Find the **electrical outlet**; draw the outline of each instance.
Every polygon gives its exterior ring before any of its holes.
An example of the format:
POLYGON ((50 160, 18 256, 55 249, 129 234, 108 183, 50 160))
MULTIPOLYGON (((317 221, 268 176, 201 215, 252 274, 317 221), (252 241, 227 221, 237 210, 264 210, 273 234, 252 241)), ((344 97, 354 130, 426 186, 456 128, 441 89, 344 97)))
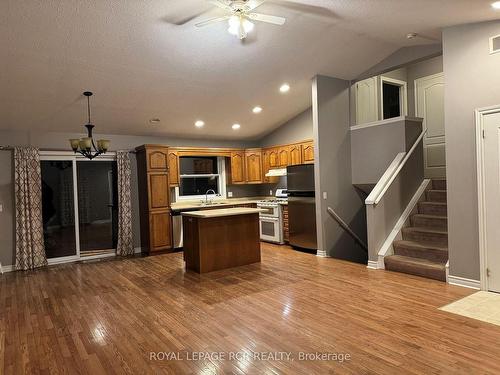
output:
POLYGON ((228 192, 228 197, 231 198, 233 197, 233 193, 232 192, 228 192))
POLYGON ((272 196, 273 196, 273 192, 272 188, 269 192, 269 195, 272 196))
POLYGON ((329 199, 328 198, 327 192, 323 192, 323 199, 325 200, 329 199))
POLYGON ((3 212, 3 204, 0 204, 0 213, 3 212))

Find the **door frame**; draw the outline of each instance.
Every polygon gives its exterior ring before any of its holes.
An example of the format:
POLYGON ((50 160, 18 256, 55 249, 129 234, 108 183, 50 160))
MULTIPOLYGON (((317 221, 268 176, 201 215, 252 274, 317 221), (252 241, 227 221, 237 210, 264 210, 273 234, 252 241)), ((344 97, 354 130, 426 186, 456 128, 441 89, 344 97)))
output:
POLYGON ((379 78, 379 120, 390 120, 388 119, 384 119, 384 105, 383 98, 384 100, 383 91, 383 87, 384 83, 392 84, 394 86, 399 86, 400 104, 400 117, 404 117, 408 116, 408 91, 407 87, 408 85, 406 81, 404 81, 392 78, 386 76, 380 75, 379 78))
MULTIPOLYGON (((48 264, 50 265, 73 262, 81 260, 79 230, 79 215, 78 217, 79 209, 78 205, 77 166, 77 161, 86 161, 90 162, 93 161, 81 155, 76 154, 72 151, 40 151, 40 161, 71 161, 73 170, 73 187, 74 211, 74 222, 76 254, 74 255, 62 257, 47 259, 48 264)), ((116 152, 109 152, 103 156, 99 156, 99 160, 104 161, 116 161, 116 152)), ((90 256, 85 257, 86 260, 95 259, 116 255, 114 252, 113 254, 109 254, 90 256)))
POLYGON ((480 284, 481 290, 488 291, 487 263, 486 230, 486 206, 485 187, 484 152, 484 142, 483 133, 484 117, 491 114, 500 113, 500 105, 481 108, 475 110, 476 136, 476 149, 477 171, 478 214, 479 238, 480 273, 480 284))

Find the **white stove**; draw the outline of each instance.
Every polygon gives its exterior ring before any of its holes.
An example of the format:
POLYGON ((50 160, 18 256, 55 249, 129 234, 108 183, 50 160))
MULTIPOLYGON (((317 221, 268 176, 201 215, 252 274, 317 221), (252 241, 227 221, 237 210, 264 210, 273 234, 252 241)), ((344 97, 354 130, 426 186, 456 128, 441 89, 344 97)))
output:
POLYGON ((257 207, 266 210, 259 214, 260 220, 260 236, 261 240, 274 243, 283 244, 283 221, 282 204, 287 203, 287 193, 286 189, 277 189, 275 196, 275 199, 268 200, 264 200, 257 202, 257 207))

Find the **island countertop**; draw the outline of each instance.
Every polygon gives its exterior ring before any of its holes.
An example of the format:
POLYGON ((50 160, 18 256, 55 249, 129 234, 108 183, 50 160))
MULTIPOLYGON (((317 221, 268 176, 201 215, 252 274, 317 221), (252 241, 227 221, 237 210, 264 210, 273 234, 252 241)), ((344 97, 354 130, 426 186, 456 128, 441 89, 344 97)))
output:
POLYGON ((201 218, 209 218, 231 216, 240 215, 257 214, 265 211, 264 209, 254 208, 246 208, 242 207, 240 208, 232 208, 214 209, 208 210, 194 211, 182 212, 181 215, 183 216, 201 218))

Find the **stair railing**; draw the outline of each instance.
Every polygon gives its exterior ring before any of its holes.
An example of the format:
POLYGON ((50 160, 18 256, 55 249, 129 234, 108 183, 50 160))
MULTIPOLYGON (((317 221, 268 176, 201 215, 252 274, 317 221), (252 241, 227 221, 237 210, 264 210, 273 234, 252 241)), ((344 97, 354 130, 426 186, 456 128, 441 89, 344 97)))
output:
POLYGON ((368 252, 368 247, 361 239, 349 226, 331 207, 328 207, 327 210, 328 212, 337 222, 355 241, 356 242, 367 252, 368 252))
POLYGON ((371 205, 377 205, 381 200, 409 159, 427 132, 427 128, 421 132, 421 133, 408 152, 399 153, 396 157, 391 165, 384 174, 375 186, 365 201, 366 204, 371 205))

